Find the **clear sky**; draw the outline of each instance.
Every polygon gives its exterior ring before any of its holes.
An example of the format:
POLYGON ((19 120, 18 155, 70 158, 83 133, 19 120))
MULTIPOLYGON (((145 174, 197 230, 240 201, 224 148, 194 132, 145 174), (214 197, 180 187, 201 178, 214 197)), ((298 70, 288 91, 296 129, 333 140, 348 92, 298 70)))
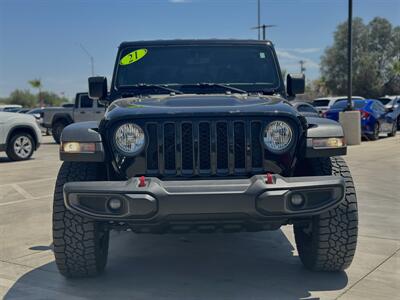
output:
MULTIPOLYGON (((82 44, 95 58, 95 75, 106 75, 110 80, 117 47, 121 41, 182 38, 257 38, 257 31, 249 29, 256 25, 257 0, 52 0, 0 0, 0 96, 6 96, 16 88, 29 89, 27 81, 34 78, 41 78, 45 89, 60 93, 72 98, 75 92, 87 91, 87 77, 91 74, 90 61, 79 45, 82 44)), ((347 0, 261 0, 261 15, 262 23, 278 25, 267 32, 267 36, 275 45, 279 54, 282 67, 291 72, 300 71, 298 62, 301 58, 306 61, 306 76, 311 79, 317 77, 319 73, 318 63, 323 50, 332 43, 332 35, 338 23, 347 20, 347 0)), ((396 26, 400 25, 400 0, 354 0, 354 16, 362 17, 366 23, 376 16, 385 17, 396 26)))

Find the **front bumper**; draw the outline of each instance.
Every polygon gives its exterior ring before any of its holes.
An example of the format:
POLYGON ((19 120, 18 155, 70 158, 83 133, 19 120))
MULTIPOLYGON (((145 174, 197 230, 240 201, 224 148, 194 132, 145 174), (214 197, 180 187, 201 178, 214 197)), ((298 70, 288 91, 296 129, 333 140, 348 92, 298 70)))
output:
POLYGON ((144 182, 137 178, 133 178, 126 181, 80 182, 71 182, 64 185, 64 199, 66 207, 76 213, 93 219, 121 223, 127 222, 133 226, 139 227, 143 225, 156 225, 178 221, 207 222, 231 221, 235 223, 244 221, 255 223, 267 223, 274 220, 278 223, 295 218, 300 218, 322 213, 338 205, 344 197, 345 187, 343 178, 338 176, 304 177, 294 177, 288 178, 277 175, 272 175, 272 183, 267 183, 264 175, 256 175, 247 179, 191 180, 169 181, 163 181, 157 178, 146 178, 144 182), (305 203, 299 205, 294 205, 291 200, 293 194, 300 194, 305 203), (118 209, 110 209, 109 204, 110 199, 119 199, 122 206, 118 209))

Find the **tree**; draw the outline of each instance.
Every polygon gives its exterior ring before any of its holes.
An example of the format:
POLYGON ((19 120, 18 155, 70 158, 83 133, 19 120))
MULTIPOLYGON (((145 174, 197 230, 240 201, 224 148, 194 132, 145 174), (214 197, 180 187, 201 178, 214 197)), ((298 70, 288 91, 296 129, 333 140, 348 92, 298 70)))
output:
MULTIPOLYGON (((18 104, 24 106, 22 107, 31 108, 38 106, 37 97, 28 90, 23 90, 15 89, 8 97, 0 99, 0 102, 10 104, 18 104)), ((56 93, 47 91, 43 91, 41 94, 41 101, 43 106, 59 106, 64 103, 69 102, 69 99, 65 97, 59 97, 56 93)))
POLYGON ((23 106, 24 107, 34 107, 37 102, 36 99, 35 95, 33 94, 28 90, 21 90, 17 89, 12 92, 8 98, 7 97, 5 102, 6 102, 10 104, 18 104, 23 106))
MULTIPOLYGON (((398 67, 400 55, 400 27, 393 27, 389 21, 383 18, 377 17, 365 25, 360 17, 353 20, 353 94, 368 97, 377 97, 387 93, 396 94, 400 94, 400 85, 396 84, 400 81, 399 76, 398 67)), ((332 46, 327 48, 321 59, 321 74, 324 79, 328 93, 334 95, 345 95, 347 90, 347 23, 345 22, 338 25, 337 29, 334 34, 334 42, 332 46)))
POLYGON ((41 107, 45 106, 44 105, 44 104, 41 97, 41 93, 42 83, 40 79, 34 79, 27 82, 34 88, 37 88, 38 90, 38 99, 41 107))

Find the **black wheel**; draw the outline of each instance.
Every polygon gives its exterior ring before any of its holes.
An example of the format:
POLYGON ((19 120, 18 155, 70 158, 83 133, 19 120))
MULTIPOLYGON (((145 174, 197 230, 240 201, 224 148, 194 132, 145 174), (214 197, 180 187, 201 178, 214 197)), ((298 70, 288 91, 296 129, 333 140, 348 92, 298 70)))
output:
POLYGON ((397 130, 400 130, 400 115, 397 119, 397 130))
POLYGON ((6 152, 7 155, 11 160, 16 161, 26 160, 30 158, 32 155, 34 151, 35 147, 35 143, 33 138, 30 134, 22 132, 13 135, 9 140, 6 152))
POLYGON ((294 225, 294 231, 296 244, 300 259, 306 268, 315 271, 340 271, 349 267, 353 259, 356 249, 358 229, 358 215, 356 194, 352 178, 348 167, 343 159, 337 157, 333 158, 321 158, 311 159, 307 161, 309 175, 321 176, 326 175, 335 175, 344 177, 346 185, 345 197, 339 206, 327 212, 317 216, 312 217, 308 225, 294 225))
POLYGON ((395 136, 397 132, 397 124, 398 123, 394 122, 393 123, 392 129, 390 133, 388 133, 388 136, 391 137, 395 136))
POLYGON ((379 125, 377 121, 374 126, 373 134, 369 135, 369 139, 374 141, 379 139, 379 125))
POLYGON ((52 134, 54 141, 58 144, 60 144, 60 140, 63 129, 67 126, 67 124, 61 121, 57 121, 52 127, 52 134))
POLYGON ((101 166, 95 163, 88 163, 64 162, 60 169, 55 186, 53 209, 53 239, 55 259, 58 268, 61 274, 69 278, 76 277, 86 277, 98 275, 103 271, 106 265, 108 255, 109 231, 105 229, 104 224, 78 215, 66 209, 63 198, 63 187, 65 183, 73 181, 93 181, 103 179, 97 174, 102 174, 101 166))

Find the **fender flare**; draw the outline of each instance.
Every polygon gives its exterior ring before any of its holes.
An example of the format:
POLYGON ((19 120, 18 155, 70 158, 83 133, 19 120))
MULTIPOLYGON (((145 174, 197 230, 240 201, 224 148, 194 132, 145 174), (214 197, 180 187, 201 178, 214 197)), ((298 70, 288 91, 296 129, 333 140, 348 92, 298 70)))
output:
POLYGON ((68 125, 74 122, 72 118, 69 114, 65 113, 56 113, 53 117, 51 124, 51 127, 53 127, 55 123, 61 120, 68 125))
POLYGON ((322 149, 314 149, 312 145, 312 138, 328 138, 335 137, 344 138, 344 131, 340 123, 329 119, 317 117, 305 117, 308 125, 306 137, 305 150, 304 157, 330 157, 335 156, 346 155, 347 151, 347 146, 340 147, 336 148, 322 149))
POLYGON ((27 125, 17 125, 13 127, 12 127, 7 134, 6 140, 6 144, 7 146, 9 142, 12 135, 15 131, 22 130, 28 131, 32 136, 34 140, 35 146, 35 151, 37 150, 39 143, 39 138, 36 133, 36 132, 31 126, 27 125))
POLYGON ((101 134, 98 131, 98 122, 94 121, 84 122, 74 123, 69 125, 65 127, 61 135, 60 142, 61 142, 60 153, 60 158, 62 161, 89 162, 105 162, 105 147, 104 147, 101 134), (68 142, 89 143, 95 143, 95 151, 92 153, 76 152, 78 153, 67 153, 63 151, 63 144, 68 143, 68 142))

